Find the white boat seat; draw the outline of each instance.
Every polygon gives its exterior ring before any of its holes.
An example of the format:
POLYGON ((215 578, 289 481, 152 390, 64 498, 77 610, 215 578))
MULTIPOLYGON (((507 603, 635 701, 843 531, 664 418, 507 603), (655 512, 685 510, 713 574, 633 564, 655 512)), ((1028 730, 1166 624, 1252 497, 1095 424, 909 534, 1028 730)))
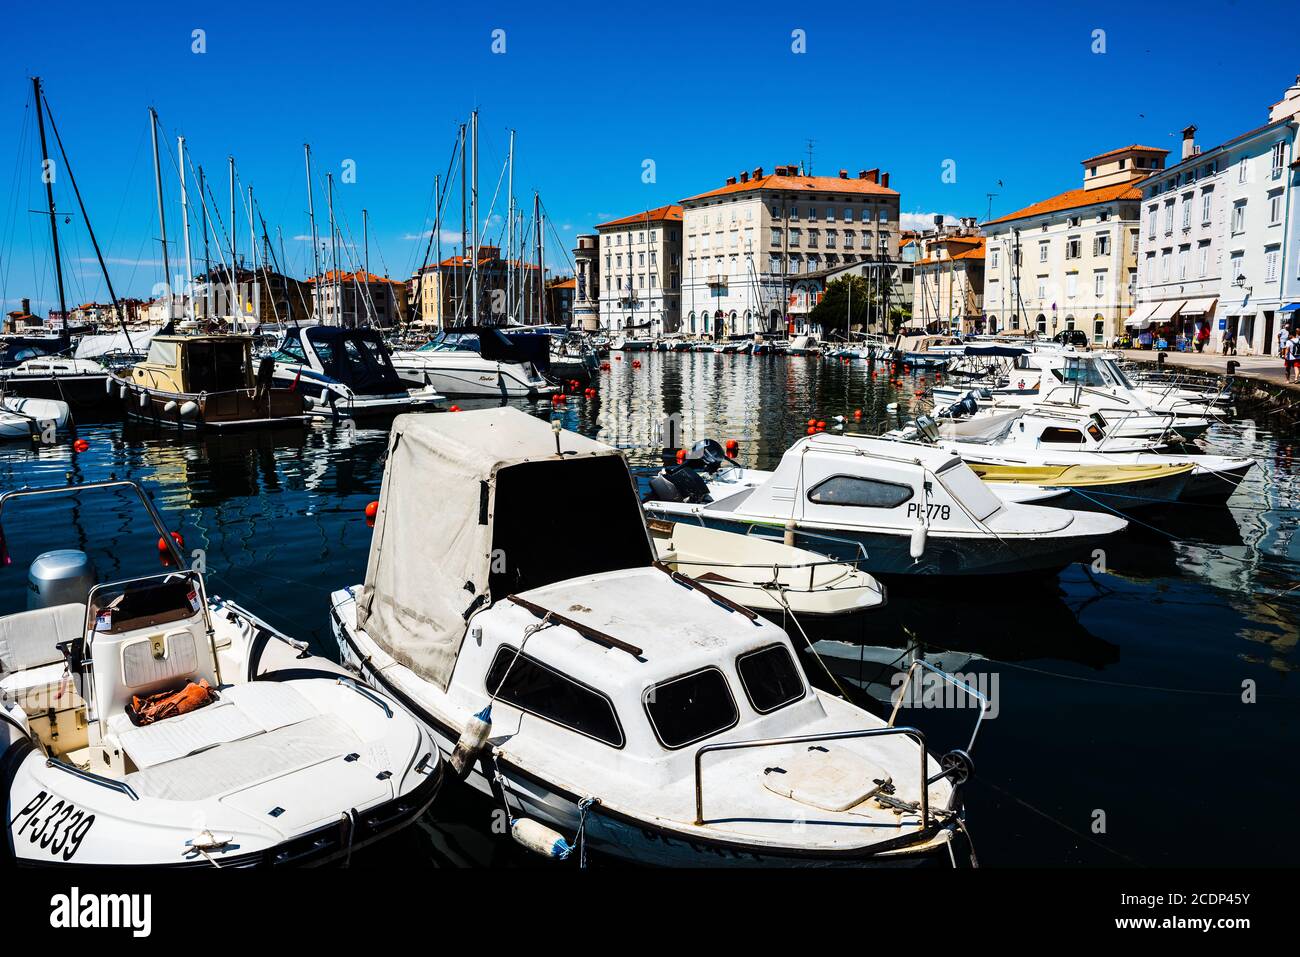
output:
POLYGON ((834 812, 843 812, 866 801, 892 781, 888 772, 867 758, 844 747, 831 744, 812 744, 762 771, 762 783, 770 791, 811 807, 834 812))
POLYGON ((351 753, 365 754, 365 746, 349 725, 335 715, 319 714, 314 717, 270 732, 216 746, 197 754, 126 775, 125 780, 140 796, 176 801, 198 801, 241 790, 261 781, 282 776, 334 758, 339 760, 351 753))
POLYGON ((35 715, 52 709, 59 711, 81 708, 84 704, 76 680, 67 670, 66 666, 61 657, 59 662, 29 668, 19 672, 0 675, 0 700, 17 703, 27 715, 35 715))
POLYGON ((20 612, 0 618, 0 676, 53 663, 63 664, 64 659, 57 647, 57 643, 80 637, 85 626, 86 607, 82 604, 72 603, 20 612))
POLYGON ((220 690, 220 700, 195 711, 166 718, 144 726, 135 726, 123 711, 114 715, 107 721, 123 749, 138 769, 144 770, 201 752, 213 747, 270 732, 317 717, 321 713, 310 701, 291 687, 278 682, 265 681, 249 683, 220 690))

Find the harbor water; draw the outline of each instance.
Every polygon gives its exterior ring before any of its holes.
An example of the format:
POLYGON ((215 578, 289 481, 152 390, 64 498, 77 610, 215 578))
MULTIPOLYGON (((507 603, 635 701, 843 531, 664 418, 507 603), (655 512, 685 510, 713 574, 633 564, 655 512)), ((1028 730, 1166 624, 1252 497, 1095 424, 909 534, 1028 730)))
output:
MULTIPOLYGON (((980 865, 1212 865, 1292 863, 1299 841, 1282 821, 1300 782, 1293 756, 1295 722, 1300 719, 1297 636, 1300 625, 1300 481, 1296 437, 1271 432, 1267 423, 1241 418, 1214 427, 1200 445, 1218 453, 1252 457, 1258 464, 1226 507, 1184 504, 1140 515, 1127 533, 1089 566, 1074 565, 1054 580, 986 582, 974 588, 933 580, 890 591, 886 607, 841 624, 787 623, 803 656, 809 679, 887 715, 889 694, 912 653, 959 673, 993 699, 973 750, 977 775, 965 790, 969 827, 980 865)), ((206 571, 208 587, 334 657, 327 612, 329 591, 363 581, 371 535, 363 510, 378 497, 383 475, 386 429, 361 422, 229 435, 184 435, 110 421, 78 423, 85 446, 11 442, 0 449, 0 482, 5 489, 120 478, 145 483, 166 520, 206 571)), ((656 465, 665 416, 679 422, 685 444, 701 438, 736 439, 743 464, 770 469, 813 420, 873 432, 906 416, 934 375, 914 372, 898 377, 860 361, 689 353, 612 356, 594 399, 572 397, 560 409, 566 427, 627 449, 633 466, 656 465)), ((40 550, 86 547, 103 580, 158 570, 156 536, 126 496, 15 503, 2 517, 8 562, 0 573, 0 600, 7 611, 25 607, 26 567, 40 550)), ((547 866, 510 842, 499 808, 463 789, 448 787, 416 828, 355 856, 354 866, 475 864, 547 866)), ((902 712, 940 750, 965 745, 977 713, 959 700, 937 700, 902 712)), ((601 549, 602 542, 560 539, 554 550, 601 549)), ((428 521, 439 521, 438 489, 428 489, 428 521)), ((537 511, 563 514, 566 501, 538 501, 537 511)), ((520 403, 546 418, 552 405, 520 403)), ((663 626, 672 628, 673 609, 664 608, 663 626)))

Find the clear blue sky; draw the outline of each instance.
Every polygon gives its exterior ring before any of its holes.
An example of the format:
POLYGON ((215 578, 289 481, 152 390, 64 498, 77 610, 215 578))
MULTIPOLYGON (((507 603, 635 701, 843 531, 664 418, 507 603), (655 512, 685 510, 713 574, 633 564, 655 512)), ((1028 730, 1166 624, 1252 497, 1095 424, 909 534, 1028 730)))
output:
MULTIPOLYGON (((161 276, 146 107, 159 109, 168 149, 183 132, 225 206, 225 157, 232 152, 273 230, 282 228, 291 273, 310 272, 305 187, 301 145, 311 142, 319 176, 354 159, 357 182, 336 187, 337 208, 359 243, 362 207, 371 213, 371 270, 405 279, 419 263, 435 173, 445 171, 457 125, 475 105, 481 110, 480 186, 485 216, 505 154, 507 128, 517 130, 516 194, 526 203, 537 188, 559 234, 547 240, 548 264, 567 270, 566 250, 594 224, 719 186, 740 169, 806 161, 810 137, 816 174, 875 167, 890 171, 905 213, 979 216, 1002 213, 1079 184, 1083 157, 1134 141, 1177 150, 1179 129, 1194 121, 1206 146, 1259 124, 1300 68, 1293 4, 1188 2, 1169 9, 1097 2, 1075 10, 1011 3, 908 4, 620 3, 458 5, 320 0, 291 11, 278 4, 7 4, 0 47, 0 294, 5 309, 29 295, 42 313, 55 300, 46 221, 27 211, 43 207, 27 76, 41 75, 120 295, 146 295, 161 276), (206 31, 206 53, 191 52, 195 29, 206 31), (495 29, 505 30, 505 54, 491 51, 495 29), (1092 53, 1094 30, 1105 30, 1105 53, 1092 53), (805 31, 806 53, 792 52, 794 30, 805 31), (944 160, 955 161, 956 183, 942 181, 944 160), (646 159, 655 161, 656 182, 641 182, 646 159)), ((84 228, 76 215, 63 230, 70 302, 107 298, 84 228)), ((169 238, 180 233, 176 173, 164 158, 169 238)), ((58 209, 75 214, 72 191, 59 181, 58 209)))

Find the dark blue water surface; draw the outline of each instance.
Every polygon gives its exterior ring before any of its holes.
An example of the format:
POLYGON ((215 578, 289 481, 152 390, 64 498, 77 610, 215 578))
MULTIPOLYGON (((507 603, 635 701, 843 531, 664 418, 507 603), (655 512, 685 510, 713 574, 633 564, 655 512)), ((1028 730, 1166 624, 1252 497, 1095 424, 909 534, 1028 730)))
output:
MULTIPOLYGON (((938 582, 892 595, 886 607, 847 625, 813 630, 839 685, 867 707, 884 709, 863 687, 886 685, 910 645, 980 681, 995 694, 996 716, 984 723, 974 753, 978 774, 967 790, 968 821, 982 865, 1292 864, 1298 841, 1287 820, 1300 779, 1294 758, 1300 714, 1296 643, 1300 610, 1296 443, 1246 419, 1215 427, 1201 444, 1212 451, 1253 457, 1259 464, 1226 508, 1186 504, 1144 517, 1106 556, 1104 573, 1074 566, 1050 584, 1015 580, 974 590, 938 582)), ((326 608, 330 590, 363 581, 371 535, 363 509, 380 494, 386 430, 319 425, 297 430, 224 436, 183 436, 114 422, 80 423, 87 450, 13 442, 0 447, 0 488, 125 478, 144 483, 188 552, 203 549, 210 592, 234 598, 279 627, 332 655, 326 608)), ((653 465, 657 422, 679 412, 686 438, 737 439, 743 463, 769 469, 814 418, 876 428, 888 421, 887 403, 907 409, 933 376, 907 375, 900 386, 861 363, 691 353, 626 357, 601 374, 597 399, 569 399, 562 412, 566 427, 626 447, 633 465, 653 465)), ((158 570, 157 536, 127 496, 102 494, 10 504, 2 518, 12 563, 0 571, 0 608, 23 607, 27 565, 38 552, 76 546, 91 552, 103 580, 158 570)), ((357 864, 533 863, 494 829, 489 802, 449 787, 419 826, 359 857, 357 864)), ((963 744, 975 714, 950 710, 906 713, 942 749, 963 744)), ((563 510, 581 503, 584 490, 573 487, 571 501, 537 502, 539 509, 563 510)), ((808 676, 819 686, 834 687, 819 664, 806 654, 808 676)), ((601 548, 599 541, 556 541, 555 550, 601 548)), ((429 487, 429 521, 438 521, 439 495, 429 487)))

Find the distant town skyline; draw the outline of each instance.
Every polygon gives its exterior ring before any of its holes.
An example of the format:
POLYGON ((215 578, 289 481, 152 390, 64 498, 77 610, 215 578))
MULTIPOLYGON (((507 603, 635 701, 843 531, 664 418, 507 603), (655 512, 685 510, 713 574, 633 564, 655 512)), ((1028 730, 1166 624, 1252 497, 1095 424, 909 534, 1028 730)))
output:
MULTIPOLYGON (((40 74, 119 295, 148 297, 162 276, 147 107, 159 109, 163 148, 173 155, 178 132, 207 172, 221 218, 227 218, 226 156, 235 156, 241 190, 251 185, 288 273, 302 278, 312 273, 302 143, 313 144, 318 231, 326 236, 323 180, 334 173, 337 218, 354 246, 362 245, 362 209, 369 211, 370 271, 405 281, 421 264, 432 222, 434 174, 446 175, 458 124, 480 109, 479 193, 485 245, 503 243, 507 130, 516 130, 515 193, 527 219, 537 189, 550 221, 545 251, 548 269, 569 273, 577 237, 602 223, 716 188, 742 169, 800 163, 822 176, 868 167, 891 171, 903 229, 927 226, 935 216, 995 218, 1073 186, 1081 159, 1134 142, 1177 151, 1181 129, 1194 122, 1206 147, 1262 124, 1272 103, 1300 69, 1287 31, 1266 29, 1277 11, 1262 4, 1190 4, 1158 28, 1123 4, 1103 3, 1072 11, 1004 5, 902 8, 883 18, 831 7, 794 10, 763 2, 725 10, 568 6, 559 17, 516 4, 490 11, 345 4, 327 0, 299 13, 237 3, 209 12, 148 5, 109 9, 87 4, 9 10, 0 87, 0 298, 6 311, 27 297, 40 313, 58 306, 44 208, 29 77, 40 74)), ((108 297, 69 184, 60 178, 56 186, 69 306, 108 297)), ((162 161, 173 275, 181 257, 178 187, 174 158, 162 161)), ((444 257, 460 242, 459 173, 444 210, 444 257)), ((237 246, 249 248, 248 225, 241 222, 237 246)), ((192 216, 192 241, 199 257, 203 241, 192 216)), ((339 265, 361 266, 359 249, 339 265)))

